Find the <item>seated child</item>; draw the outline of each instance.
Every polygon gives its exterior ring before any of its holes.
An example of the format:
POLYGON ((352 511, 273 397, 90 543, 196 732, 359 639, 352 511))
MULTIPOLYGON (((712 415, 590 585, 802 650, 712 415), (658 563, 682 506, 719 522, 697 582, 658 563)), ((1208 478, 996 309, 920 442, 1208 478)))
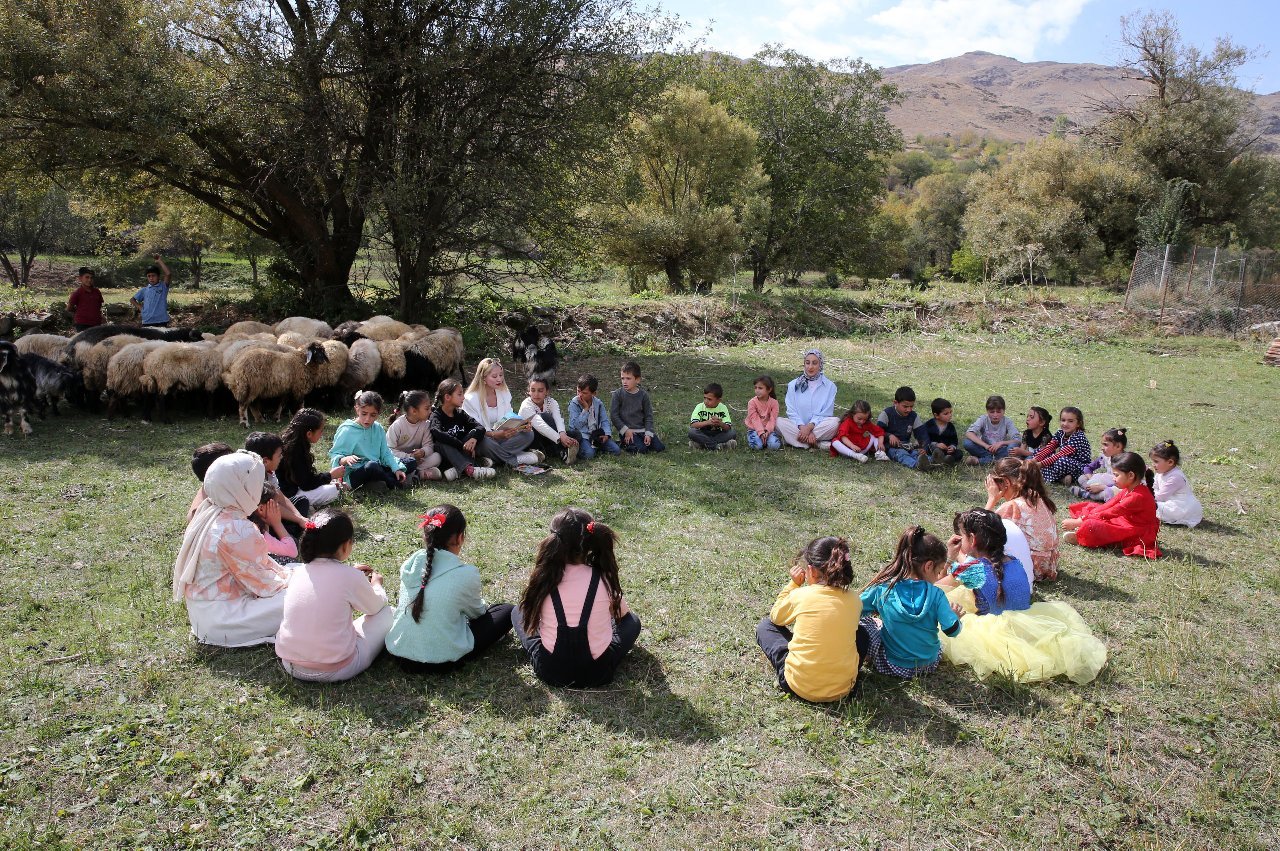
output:
POLYGON ((884 409, 877 419, 877 423, 885 431, 886 451, 890 459, 911 469, 929 470, 931 466, 928 437, 924 421, 914 411, 916 396, 911 386, 898 387, 894 397, 894 404, 884 409))
POLYGON ((1063 542, 1088 547, 1119 546, 1125 555, 1138 555, 1149 558, 1158 558, 1160 554, 1156 541, 1160 523, 1152 487, 1155 478, 1140 456, 1132 452, 1122 452, 1111 461, 1118 494, 1106 503, 1078 502, 1069 507, 1070 517, 1062 522, 1063 542))
POLYGON ((541 452, 528 449, 534 443, 535 433, 530 423, 497 428, 513 411, 512 393, 505 380, 505 370, 497 358, 484 358, 478 363, 473 379, 464 394, 464 411, 485 429, 485 437, 478 445, 477 452, 480 457, 512 467, 539 464, 546 459, 541 452))
POLYGON ((1013 447, 1010 454, 1020 458, 1033 458, 1037 453, 1052 438, 1052 433, 1049 429, 1052 421, 1052 416, 1045 408, 1038 406, 1031 406, 1026 416, 1026 423, 1027 427, 1022 433, 1021 445, 1013 447))
POLYGON ((203 483, 205 475, 209 467, 216 459, 234 451, 227 443, 215 442, 198 447, 193 454, 191 466, 193 472, 202 484, 194 496, 187 514, 187 521, 189 522, 205 498, 203 483))
POLYGON ((312 408, 302 408, 294 415, 282 434, 283 458, 276 472, 281 492, 291 501, 303 516, 338 499, 346 469, 340 465, 322 472, 316 471, 312 447, 322 439, 326 419, 321 412, 312 408))
POLYGON ((1105 502, 1115 495, 1114 477, 1110 469, 1112 459, 1127 448, 1127 430, 1123 428, 1112 428, 1103 433, 1101 440, 1101 455, 1083 468, 1076 484, 1070 488, 1071 494, 1076 497, 1098 502, 1105 502))
POLYGON ((926 422, 926 431, 931 448, 931 460, 936 465, 952 465, 960 463, 965 454, 960 448, 955 426, 952 422, 953 412, 952 404, 944 398, 935 398, 930 405, 933 418, 926 422))
POLYGON ((268 553, 278 564, 291 564, 297 559, 298 551, 296 542, 283 525, 279 505, 274 499, 276 490, 270 483, 264 483, 262 495, 258 509, 249 518, 259 530, 265 540, 268 553))
POLYGON ((387 441, 393 455, 403 463, 411 461, 415 464, 413 477, 420 481, 434 481, 443 478, 440 468, 443 458, 434 448, 430 425, 431 395, 421 390, 402 391, 389 421, 386 433, 387 441))
POLYGON ((710 383, 704 387, 704 400, 696 405, 691 415, 689 431, 689 448, 694 449, 735 449, 737 444, 729 409, 722 401, 723 389, 719 383, 710 383))
POLYGON ((280 510, 282 521, 292 527, 292 534, 300 535, 305 517, 289 499, 281 492, 276 472, 282 462, 283 456, 283 444, 281 436, 268 432, 253 432, 246 437, 244 449, 256 453, 262 458, 266 474, 266 483, 271 486, 271 497, 280 510))
POLYGON ((422 517, 423 548, 416 551, 401 565, 398 604, 387 640, 387 649, 403 669, 411 673, 432 673, 449 671, 477 658, 511 631, 512 604, 487 605, 481 596, 482 581, 479 568, 460 559, 460 550, 465 541, 466 520, 461 510, 452 505, 442 504, 429 510, 422 517))
POLYGON ((877 460, 890 460, 884 449, 884 429, 879 425, 871 421, 871 406, 864 400, 856 400, 853 405, 843 416, 831 445, 830 454, 833 458, 839 455, 851 458, 864 464, 873 453, 877 460))
POLYGON ((441 455, 445 481, 453 481, 462 476, 478 479, 495 477, 496 473, 486 460, 478 458, 478 447, 486 439, 484 427, 464 410, 465 391, 460 382, 454 379, 445 379, 437 387, 434 406, 430 418, 430 430, 435 448, 441 455))
POLYGON ((863 613, 860 626, 867 631, 869 641, 863 663, 880 673, 907 679, 931 673, 937 669, 942 650, 938 635, 954 636, 960 633, 963 609, 950 603, 942 589, 933 584, 947 573, 946 548, 941 541, 918 526, 911 526, 900 536, 893 560, 874 577, 861 594, 863 613))
POLYGON ((1030 459, 1019 461, 1014 458, 1006 458, 997 462, 985 481, 988 497, 986 508, 995 511, 1003 519, 1012 521, 1023 533, 1028 543, 1035 581, 1054 581, 1058 574, 1059 546, 1057 527, 1054 517, 1056 506, 1045 488, 1038 464, 1030 459))
POLYGON ((408 486, 408 477, 416 468, 415 460, 402 461, 393 454, 388 444, 384 428, 377 420, 383 406, 383 399, 377 392, 365 390, 356 393, 354 399, 354 417, 343 422, 337 429, 329 455, 331 465, 345 467, 345 480, 353 489, 377 482, 388 487, 408 486))
POLYGON ((756 450, 780 450, 783 446, 777 434, 777 426, 779 411, 779 404, 776 397, 775 384, 771 376, 761 375, 756 378, 754 384, 754 395, 747 405, 747 412, 744 423, 747 429, 747 443, 750 448, 756 450))
POLYGON ((1089 442, 1084 430, 1083 413, 1077 407, 1064 407, 1059 414, 1060 428, 1053 437, 1033 458, 1041 465, 1043 479, 1047 482, 1071 485, 1090 460, 1091 451, 1089 442))
POLYGON ((522 402, 518 413, 521 417, 530 418, 535 436, 533 448, 549 457, 559 457, 565 464, 573 464, 579 453, 579 440, 569 435, 562 416, 559 403, 549 395, 547 379, 538 377, 530 378, 527 385, 527 398, 522 402))
POLYGON ((568 434, 579 442, 582 458, 593 459, 599 450, 615 456, 621 454, 621 449, 612 438, 610 419, 601 400, 597 398, 598 380, 588 373, 580 376, 576 383, 576 394, 569 404, 568 434))
POLYGON ((1018 448, 1021 439, 1015 424, 1005 416, 1006 403, 1001 395, 990 395, 985 402, 986 413, 978 418, 966 431, 963 447, 969 454, 965 462, 971 465, 988 464, 1005 457, 1018 448))
POLYGON ((666 447, 654 431, 654 418, 652 405, 648 393, 640 386, 642 379, 639 363, 628 360, 620 369, 620 382, 622 386, 611 393, 610 416, 615 431, 620 437, 621 447, 632 453, 662 452, 666 447))
MULTIPOLYGON (((989 510, 975 508, 955 516, 956 533, 948 547, 954 565, 949 576, 938 584, 956 587, 948 596, 968 608, 970 591, 976 615, 968 619, 962 635, 942 638, 944 657, 954 664, 969 664, 981 678, 998 671, 1020 682, 1044 680, 1064 673, 1076 683, 1091 682, 1105 662, 1106 649, 1070 605, 1058 602, 1030 603, 1030 590, 1022 564, 1008 554, 1005 525, 989 510)), ((1000 464, 1018 463, 1013 459, 1003 459, 1000 464)))
POLYGON ((1193 528, 1203 520, 1203 510, 1201 504, 1192 491, 1188 481, 1180 468, 1180 451, 1173 441, 1165 440, 1153 447, 1149 454, 1154 474, 1154 495, 1157 505, 1157 515, 1161 522, 1173 525, 1183 525, 1193 528))
POLYGON ((776 671, 779 689, 811 702, 831 702, 845 697, 853 688, 861 661, 866 656, 869 637, 859 626, 861 603, 859 596, 848 590, 853 576, 847 540, 829 536, 812 540, 790 569, 791 582, 779 595, 769 615, 757 625, 756 640, 776 671))
POLYGON ((228 647, 240 647, 273 642, 281 622, 285 589, 291 572, 270 558, 263 538, 248 516, 258 509, 265 480, 265 469, 260 458, 251 452, 232 452, 215 459, 206 471, 203 487, 205 497, 188 523, 174 566, 172 589, 175 600, 185 602, 193 635, 202 643, 228 647))
POLYGON ((550 534, 541 541, 527 588, 512 618, 516 634, 530 658, 535 674, 549 685, 583 688, 602 686, 612 681, 617 668, 638 637, 642 625, 623 598, 615 552, 615 536, 612 530, 581 509, 565 508, 551 520, 550 534))
POLYGON ((369 668, 383 649, 393 619, 381 575, 363 564, 347 565, 354 545, 354 527, 350 517, 338 509, 324 509, 307 521, 300 544, 301 563, 295 567, 284 599, 284 613, 275 648, 284 670, 296 679, 314 682, 338 682, 348 680, 369 668), (353 620, 353 612, 364 613, 353 620))

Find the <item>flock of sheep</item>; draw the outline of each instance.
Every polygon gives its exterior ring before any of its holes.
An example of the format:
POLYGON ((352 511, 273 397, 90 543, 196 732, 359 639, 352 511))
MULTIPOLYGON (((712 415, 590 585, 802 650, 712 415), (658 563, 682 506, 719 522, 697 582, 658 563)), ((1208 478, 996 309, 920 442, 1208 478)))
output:
POLYGON ((276 417, 303 404, 305 399, 327 406, 357 390, 375 387, 393 393, 403 386, 433 390, 441 380, 455 374, 463 378, 464 347, 461 334, 455 329, 409 325, 386 316, 376 316, 362 322, 346 322, 334 329, 322 320, 293 316, 273 325, 251 321, 235 323, 219 336, 180 329, 154 329, 115 325, 96 326, 71 337, 48 334, 27 334, 13 344, 24 363, 34 396, 29 405, 53 402, 83 392, 85 401, 104 400, 110 417, 128 402, 140 404, 144 417, 166 417, 166 406, 179 393, 196 393, 206 398, 211 416, 224 387, 237 404, 240 423, 248 429, 254 418, 262 420, 261 405, 274 400, 276 417))

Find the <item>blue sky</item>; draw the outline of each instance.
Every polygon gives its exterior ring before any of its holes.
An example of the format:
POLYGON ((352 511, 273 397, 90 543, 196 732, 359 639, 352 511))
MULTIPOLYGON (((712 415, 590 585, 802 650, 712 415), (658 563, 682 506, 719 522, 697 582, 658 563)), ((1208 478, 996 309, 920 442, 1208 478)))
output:
POLYGON ((1184 40, 1207 50, 1217 37, 1225 36, 1262 54, 1241 71, 1240 84, 1262 94, 1280 91, 1280 13, 1273 0, 1217 0, 1211 3, 1182 0, 1151 6, 1101 0, 656 0, 663 8, 680 16, 690 27, 685 35, 694 36, 710 29, 704 40, 707 47, 744 56, 754 53, 764 42, 777 42, 815 58, 862 57, 877 67, 927 62, 979 49, 1024 60, 1114 63, 1120 55, 1118 39, 1120 16, 1152 8, 1170 10, 1178 19, 1184 40))

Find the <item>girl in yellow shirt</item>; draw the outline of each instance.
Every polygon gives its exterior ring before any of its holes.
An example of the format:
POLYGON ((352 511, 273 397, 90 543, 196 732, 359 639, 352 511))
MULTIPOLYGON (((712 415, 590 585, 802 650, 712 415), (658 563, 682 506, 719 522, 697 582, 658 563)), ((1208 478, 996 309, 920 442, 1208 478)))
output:
POLYGON ((828 536, 815 539, 807 546, 790 569, 791 581, 778 597, 768 618, 761 621, 756 630, 757 641, 777 672, 779 688, 810 702, 833 702, 845 697, 853 688, 861 659, 866 651, 867 634, 858 630, 862 605, 859 595, 848 590, 853 577, 848 544, 845 538, 828 536))

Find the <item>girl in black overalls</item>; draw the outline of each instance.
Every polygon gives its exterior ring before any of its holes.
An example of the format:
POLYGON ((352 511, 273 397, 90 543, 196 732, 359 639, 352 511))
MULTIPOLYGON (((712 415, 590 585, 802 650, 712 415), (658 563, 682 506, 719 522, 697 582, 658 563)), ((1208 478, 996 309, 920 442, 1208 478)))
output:
POLYGON ((612 530, 581 509, 567 508, 556 515, 551 522, 551 533, 539 545, 536 562, 520 606, 512 613, 512 623, 538 677, 553 686, 595 687, 609 683, 622 659, 636 641, 642 625, 623 599, 614 550, 615 536, 612 530))

